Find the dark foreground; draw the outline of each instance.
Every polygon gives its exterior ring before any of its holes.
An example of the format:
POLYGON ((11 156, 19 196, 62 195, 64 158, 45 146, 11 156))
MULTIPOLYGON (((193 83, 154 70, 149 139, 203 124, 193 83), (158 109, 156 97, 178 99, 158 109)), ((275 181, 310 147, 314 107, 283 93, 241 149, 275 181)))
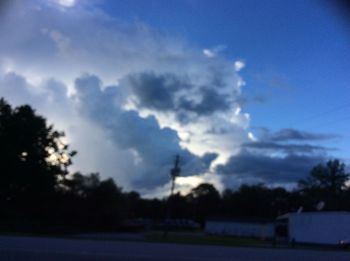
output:
POLYGON ((250 248, 207 246, 198 246, 136 242, 103 241, 95 240, 80 240, 26 237, 0 236, 0 259, 5 261, 10 260, 62 260, 66 261, 75 260, 135 260, 139 261, 152 260, 184 261, 205 260, 277 260, 315 260, 319 261, 326 260, 350 260, 350 252, 324 251, 302 250, 279 249, 259 248, 250 248))

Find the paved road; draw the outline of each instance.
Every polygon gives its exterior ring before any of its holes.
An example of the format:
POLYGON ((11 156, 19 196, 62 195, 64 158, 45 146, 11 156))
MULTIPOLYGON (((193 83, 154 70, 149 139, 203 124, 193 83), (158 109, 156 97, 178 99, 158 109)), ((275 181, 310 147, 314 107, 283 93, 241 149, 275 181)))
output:
POLYGON ((257 248, 222 247, 214 246, 198 246, 133 242, 102 241, 90 240, 56 239, 50 238, 0 236, 0 261, 17 260, 35 261, 48 260, 57 261, 84 260, 122 260, 145 261, 154 260, 158 261, 162 260, 173 261, 209 261, 213 260, 222 261, 231 260, 235 261, 248 260, 270 261, 275 260, 315 260, 319 261, 328 260, 350 261, 350 253, 346 252, 279 249, 257 248))

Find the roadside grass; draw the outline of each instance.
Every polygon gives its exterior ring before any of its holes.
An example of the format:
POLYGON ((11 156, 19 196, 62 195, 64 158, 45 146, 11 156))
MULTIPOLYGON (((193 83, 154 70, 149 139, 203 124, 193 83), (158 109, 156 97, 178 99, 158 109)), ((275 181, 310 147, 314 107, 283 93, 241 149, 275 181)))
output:
POLYGON ((164 232, 158 231, 151 231, 146 233, 144 242, 157 243, 169 243, 180 244, 203 245, 225 246, 238 247, 270 248, 296 250, 300 250, 331 251, 350 251, 350 247, 346 248, 342 248, 338 246, 325 245, 311 244, 297 244, 293 246, 289 244, 285 243, 279 243, 275 244, 270 240, 263 240, 255 238, 247 238, 227 236, 222 236, 208 235, 204 233, 198 232, 189 233, 169 231, 165 236, 164 232))
POLYGON ((153 231, 145 234, 145 242, 170 243, 183 244, 206 245, 234 246, 266 247, 271 246, 271 241, 263 241, 258 239, 250 238, 227 237, 219 236, 209 235, 202 233, 195 233, 197 232, 191 233, 175 232, 171 231, 166 234, 160 231, 153 231))

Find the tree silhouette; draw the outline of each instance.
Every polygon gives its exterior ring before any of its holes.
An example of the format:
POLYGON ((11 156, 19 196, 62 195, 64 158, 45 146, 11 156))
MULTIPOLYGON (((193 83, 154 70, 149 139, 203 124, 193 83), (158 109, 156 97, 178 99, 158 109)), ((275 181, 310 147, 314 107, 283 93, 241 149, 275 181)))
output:
POLYGON ((48 126, 44 118, 35 114, 35 112, 30 106, 26 105, 13 108, 3 99, 0 99, 0 175, 1 180, 0 185, 0 203, 7 212, 15 212, 18 217, 22 216, 45 216, 44 210, 48 208, 51 200, 55 197, 55 192, 60 181, 68 173, 67 168, 72 162, 71 159, 76 152, 70 151, 68 146, 63 141, 64 133, 54 130, 53 126, 48 126))
POLYGON ((311 171, 309 176, 305 179, 299 181, 299 185, 302 190, 313 189, 319 189, 324 190, 333 195, 338 195, 342 191, 345 186, 346 180, 347 182, 349 178, 349 174, 345 173, 345 164, 340 162, 339 160, 331 160, 327 162, 326 166, 320 164, 314 167, 311 171))
POLYGON ((321 200, 326 201, 326 207, 329 209, 338 209, 341 205, 340 200, 344 193, 346 189, 346 183, 349 179, 349 174, 345 172, 345 164, 340 162, 339 160, 329 160, 326 165, 319 164, 312 169, 309 176, 305 179, 299 181, 299 187, 302 193, 305 197, 305 203, 311 205, 309 204, 314 204, 321 200))
POLYGON ((195 219, 203 226, 206 218, 211 215, 214 215, 218 213, 220 202, 220 195, 216 188, 211 184, 207 183, 203 183, 192 189, 188 196, 190 200, 194 206, 195 210, 195 219))

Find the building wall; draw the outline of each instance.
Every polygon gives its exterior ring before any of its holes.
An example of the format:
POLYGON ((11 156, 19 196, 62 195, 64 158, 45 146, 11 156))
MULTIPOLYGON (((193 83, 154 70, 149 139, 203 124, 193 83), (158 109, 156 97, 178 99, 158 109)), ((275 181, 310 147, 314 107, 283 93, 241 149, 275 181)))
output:
POLYGON ((221 221, 207 221, 205 229, 206 233, 212 234, 225 235, 239 236, 244 237, 251 237, 264 238, 262 239, 268 238, 272 238, 274 235, 274 223, 259 224, 261 223, 243 223, 239 222, 221 221))
POLYGON ((342 240, 350 240, 350 213, 342 212, 315 212, 313 213, 299 213, 301 214, 294 213, 289 216, 288 231, 289 229, 289 240, 295 239, 296 242, 308 243, 331 244, 338 244, 342 240))

